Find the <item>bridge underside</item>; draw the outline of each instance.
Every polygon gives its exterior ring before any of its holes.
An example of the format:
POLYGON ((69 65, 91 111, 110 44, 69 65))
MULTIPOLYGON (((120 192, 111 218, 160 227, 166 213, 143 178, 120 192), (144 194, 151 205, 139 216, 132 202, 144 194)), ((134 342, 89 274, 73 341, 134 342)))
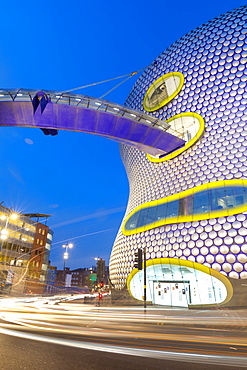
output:
POLYGON ((154 156, 171 152, 184 145, 184 140, 172 135, 164 130, 135 121, 128 118, 98 110, 69 105, 48 103, 42 114, 39 106, 35 114, 32 103, 27 101, 0 101, 0 126, 15 126, 32 127, 44 129, 50 129, 76 131, 99 135, 113 140, 118 142, 127 144, 154 156))

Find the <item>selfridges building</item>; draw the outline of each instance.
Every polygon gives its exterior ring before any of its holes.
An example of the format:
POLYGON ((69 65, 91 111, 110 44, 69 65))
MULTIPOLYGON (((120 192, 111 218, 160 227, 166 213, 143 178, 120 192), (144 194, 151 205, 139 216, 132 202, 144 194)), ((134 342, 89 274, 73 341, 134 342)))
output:
POLYGON ((243 6, 218 17, 188 33, 168 48, 147 68, 134 85, 126 101, 127 106, 143 111, 164 121, 170 125, 170 132, 184 139, 187 143, 182 147, 168 154, 153 157, 126 145, 121 145, 121 153, 130 184, 130 191, 128 207, 111 253, 110 266, 110 279, 115 293, 140 302, 143 300, 143 270, 134 269, 134 257, 139 247, 146 251, 147 269, 147 301, 157 304, 173 306, 190 307, 219 305, 226 306, 243 306, 247 304, 247 115, 246 107, 247 99, 246 79, 247 75, 246 63, 247 49, 247 6, 243 6))

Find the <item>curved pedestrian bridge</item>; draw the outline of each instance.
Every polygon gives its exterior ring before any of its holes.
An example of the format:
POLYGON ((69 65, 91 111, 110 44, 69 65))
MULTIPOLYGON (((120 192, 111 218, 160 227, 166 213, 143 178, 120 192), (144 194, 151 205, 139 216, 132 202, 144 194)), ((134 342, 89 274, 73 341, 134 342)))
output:
POLYGON ((66 130, 82 132, 94 134, 108 138, 118 142, 127 144, 154 156, 162 154, 167 154, 184 145, 185 141, 178 136, 182 135, 171 129, 169 124, 145 113, 105 100, 77 94, 43 90, 11 89, 0 89, 0 126, 13 126, 34 127, 42 129, 45 134, 56 134, 58 130, 66 130))

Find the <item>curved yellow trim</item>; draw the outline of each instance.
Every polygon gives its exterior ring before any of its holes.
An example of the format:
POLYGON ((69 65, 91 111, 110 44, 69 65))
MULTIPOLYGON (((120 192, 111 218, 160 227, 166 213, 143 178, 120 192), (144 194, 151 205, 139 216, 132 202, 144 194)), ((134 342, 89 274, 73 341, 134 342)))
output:
MULTIPOLYGON (((155 265, 179 265, 183 267, 186 267, 194 269, 202 272, 212 276, 219 280, 223 283, 226 288, 227 292, 227 296, 225 300, 223 302, 217 303, 217 305, 221 305, 226 303, 230 301, 233 295, 233 288, 231 283, 227 277, 220 273, 204 265, 194 262, 188 260, 184 260, 176 258, 158 258, 154 259, 151 259, 146 261, 146 265, 147 267, 155 265)), ((132 271, 128 276, 126 282, 129 293, 135 300, 136 298, 132 295, 130 287, 130 283, 133 278, 139 271, 139 270, 135 268, 132 271)))
POLYGON ((125 219, 122 226, 122 233, 125 235, 131 235, 152 229, 158 227, 165 225, 176 223, 196 221, 227 216, 242 213, 247 211, 247 204, 239 205, 241 206, 231 208, 212 211, 208 213, 185 215, 160 220, 138 228, 131 230, 126 230, 125 225, 129 218, 133 215, 138 211, 144 208, 152 207, 157 205, 171 202, 205 190, 214 188, 232 186, 242 186, 247 188, 247 180, 233 179, 235 180, 225 180, 213 182, 201 185, 167 197, 157 200, 144 203, 133 210, 125 219))
POLYGON ((176 157, 185 151, 196 143, 203 134, 205 129, 204 119, 199 114, 191 112, 185 112, 187 113, 182 113, 174 116, 167 120, 166 123, 168 123, 175 119, 183 117, 194 117, 198 119, 200 127, 195 137, 185 144, 182 148, 178 149, 171 153, 161 158, 156 158, 148 154, 147 153, 147 157, 151 162, 158 163, 163 162, 174 158, 176 157))
POLYGON ((184 83, 184 77, 182 73, 178 72, 170 72, 160 77, 152 84, 151 85, 147 91, 144 97, 143 104, 144 109, 149 112, 152 112, 161 108, 172 100, 181 90, 184 83), (148 99, 149 94, 157 87, 163 82, 164 82, 169 78, 174 76, 179 77, 180 80, 179 85, 175 91, 170 96, 154 107, 153 108, 149 108, 146 103, 148 99))

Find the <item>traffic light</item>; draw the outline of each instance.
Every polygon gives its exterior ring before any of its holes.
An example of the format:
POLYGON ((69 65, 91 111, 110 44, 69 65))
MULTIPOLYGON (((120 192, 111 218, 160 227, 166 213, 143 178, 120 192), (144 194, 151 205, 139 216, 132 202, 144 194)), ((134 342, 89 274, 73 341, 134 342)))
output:
POLYGON ((134 267, 137 268, 138 270, 142 270, 142 249, 138 248, 137 252, 134 253, 135 257, 134 262, 135 260, 134 267))

